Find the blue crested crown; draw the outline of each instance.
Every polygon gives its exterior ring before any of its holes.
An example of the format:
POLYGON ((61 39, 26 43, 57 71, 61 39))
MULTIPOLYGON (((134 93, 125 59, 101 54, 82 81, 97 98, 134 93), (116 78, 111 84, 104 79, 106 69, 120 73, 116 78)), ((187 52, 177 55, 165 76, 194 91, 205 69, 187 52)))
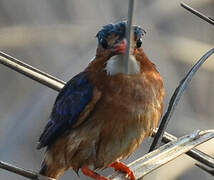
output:
MULTIPOLYGON (((110 24, 103 26, 103 30, 102 28, 97 34, 96 37, 98 38, 98 42, 102 41, 101 40, 106 38, 113 33, 114 34, 120 38, 121 38, 121 39, 125 37, 126 31, 127 22, 125 21, 121 21, 123 22, 120 22, 116 24, 110 24)), ((135 36, 140 38, 141 37, 146 33, 141 27, 137 26, 133 26, 134 28, 134 34, 135 36)))

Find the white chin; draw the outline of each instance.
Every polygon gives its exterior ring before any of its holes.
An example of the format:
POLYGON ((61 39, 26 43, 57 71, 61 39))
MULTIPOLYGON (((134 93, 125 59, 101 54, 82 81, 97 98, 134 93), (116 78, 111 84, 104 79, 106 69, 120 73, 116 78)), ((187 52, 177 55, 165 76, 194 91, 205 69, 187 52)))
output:
MULTIPOLYGON (((107 73, 107 74, 112 76, 120 73, 124 73, 125 75, 125 70, 124 55, 117 55, 113 56, 111 59, 110 58, 107 62, 105 69, 107 73)), ((133 55, 130 55, 129 62, 128 67, 129 65, 128 70, 129 70, 128 74, 139 74, 140 72, 140 64, 133 55)))

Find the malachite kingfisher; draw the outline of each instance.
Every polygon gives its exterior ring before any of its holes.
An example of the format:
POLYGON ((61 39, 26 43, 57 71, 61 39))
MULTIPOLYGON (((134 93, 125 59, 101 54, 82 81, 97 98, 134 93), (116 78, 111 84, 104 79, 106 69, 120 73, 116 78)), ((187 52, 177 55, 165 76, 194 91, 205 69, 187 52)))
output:
POLYGON ((116 170, 127 174, 131 180, 135 180, 134 174, 121 160, 130 156, 134 150, 138 147, 144 139, 152 133, 153 129, 157 127, 163 111, 163 104, 165 93, 162 78, 157 70, 155 65, 148 59, 144 52, 142 47, 145 31, 138 26, 133 26, 134 32, 128 66, 129 70, 126 74, 124 59, 127 45, 126 34, 127 23, 123 21, 118 23, 105 25, 97 34, 98 41, 98 45, 94 59, 90 62, 86 69, 69 80, 60 92, 55 101, 49 121, 39 139, 38 149, 47 147, 46 154, 39 174, 56 179, 67 170, 71 167, 77 174, 80 168, 83 174, 97 180, 106 180, 109 179, 95 172, 97 170, 112 167, 116 170))

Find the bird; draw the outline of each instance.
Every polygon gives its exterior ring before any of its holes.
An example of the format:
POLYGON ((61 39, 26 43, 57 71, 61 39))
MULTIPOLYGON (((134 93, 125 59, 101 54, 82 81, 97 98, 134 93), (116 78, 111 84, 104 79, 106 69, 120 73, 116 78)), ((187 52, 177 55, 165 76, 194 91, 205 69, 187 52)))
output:
POLYGON ((47 124, 39 139, 37 150, 46 147, 45 157, 41 166, 40 175, 58 179, 67 169, 72 169, 78 174, 80 169, 84 175, 97 180, 109 180, 95 171, 111 167, 115 170, 126 174, 130 180, 136 179, 132 170, 121 161, 131 155, 147 136, 151 135, 152 131, 157 127, 163 111, 165 91, 162 78, 155 66, 147 57, 142 47, 143 43, 143 38, 146 32, 139 26, 133 24, 133 34, 130 55, 128 63, 128 72, 126 72, 125 59, 127 44, 126 34, 127 24, 126 20, 121 22, 104 25, 96 36, 98 40, 98 44, 95 56, 85 69, 68 81, 59 93, 56 99, 47 124))

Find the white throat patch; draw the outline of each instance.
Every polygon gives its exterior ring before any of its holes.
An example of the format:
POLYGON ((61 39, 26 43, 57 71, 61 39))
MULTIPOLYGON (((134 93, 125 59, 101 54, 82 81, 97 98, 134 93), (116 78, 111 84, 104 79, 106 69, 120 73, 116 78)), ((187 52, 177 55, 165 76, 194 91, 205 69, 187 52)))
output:
MULTIPOLYGON (((124 59, 124 55, 115 55, 117 56, 113 56, 109 61, 108 59, 105 69, 107 73, 107 74, 112 76, 120 73, 125 73, 124 59)), ((140 64, 133 55, 130 55, 129 64, 129 74, 136 74, 140 73, 140 64)))

